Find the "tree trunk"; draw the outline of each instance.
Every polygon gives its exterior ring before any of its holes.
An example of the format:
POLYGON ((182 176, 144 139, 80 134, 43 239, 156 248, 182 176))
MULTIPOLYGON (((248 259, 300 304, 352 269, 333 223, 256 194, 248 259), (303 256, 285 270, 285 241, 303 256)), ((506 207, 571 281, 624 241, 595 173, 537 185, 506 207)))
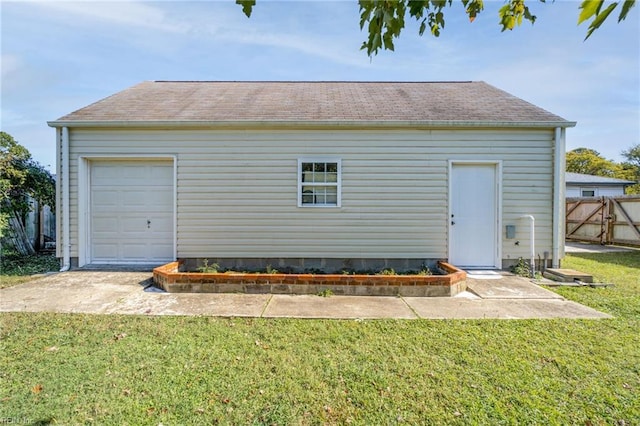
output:
POLYGON ((31 255, 35 254, 35 250, 32 244, 29 240, 25 231, 25 228, 23 223, 18 216, 15 211, 9 213, 7 234, 3 239, 3 245, 13 248, 21 254, 24 255, 31 255))

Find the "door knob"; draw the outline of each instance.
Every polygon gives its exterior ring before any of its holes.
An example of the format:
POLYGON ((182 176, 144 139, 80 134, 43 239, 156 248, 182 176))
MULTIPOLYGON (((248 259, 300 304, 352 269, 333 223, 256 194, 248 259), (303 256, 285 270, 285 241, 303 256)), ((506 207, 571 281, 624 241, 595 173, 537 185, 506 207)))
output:
POLYGON ((147 227, 150 228, 151 221, 149 220, 147 220, 147 227))
POLYGON ((455 225, 455 222, 453 221, 451 221, 451 225, 455 225))

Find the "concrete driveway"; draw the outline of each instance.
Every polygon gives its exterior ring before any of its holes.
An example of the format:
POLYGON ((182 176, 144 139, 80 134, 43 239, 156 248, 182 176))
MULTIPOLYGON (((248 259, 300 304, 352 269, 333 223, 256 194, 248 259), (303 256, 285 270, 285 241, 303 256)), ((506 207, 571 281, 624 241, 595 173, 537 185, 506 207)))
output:
POLYGON ((336 296, 248 294, 189 294, 165 293, 152 286, 151 272, 95 271, 80 270, 48 275, 27 283, 0 290, 0 312, 43 312, 107 314, 160 315, 192 315, 233 317, 367 319, 389 318, 406 319, 476 319, 581 318, 598 319, 610 316, 574 302, 568 301, 557 294, 533 284, 530 280, 507 274, 495 273, 475 273, 466 281, 470 290, 452 298, 336 296))

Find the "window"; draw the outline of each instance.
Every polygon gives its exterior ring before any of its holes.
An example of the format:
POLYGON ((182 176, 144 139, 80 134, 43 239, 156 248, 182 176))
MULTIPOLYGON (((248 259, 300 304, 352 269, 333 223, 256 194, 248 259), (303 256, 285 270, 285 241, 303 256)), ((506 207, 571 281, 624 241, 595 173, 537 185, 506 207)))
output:
POLYGON ((594 197, 596 196, 596 192, 595 188, 583 189, 581 187, 581 196, 584 197, 594 197))
POLYGON ((341 161, 334 159, 298 159, 298 207, 340 207, 341 201, 341 161))

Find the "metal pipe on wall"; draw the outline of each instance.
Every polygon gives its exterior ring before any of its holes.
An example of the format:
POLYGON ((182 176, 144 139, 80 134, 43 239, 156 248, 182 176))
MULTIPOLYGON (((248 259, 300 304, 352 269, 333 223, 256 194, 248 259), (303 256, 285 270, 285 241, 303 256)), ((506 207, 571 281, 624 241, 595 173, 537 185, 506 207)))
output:
POLYGON ((524 215, 520 218, 526 218, 530 220, 530 258, 531 276, 534 277, 535 275, 535 219, 533 215, 524 215))

